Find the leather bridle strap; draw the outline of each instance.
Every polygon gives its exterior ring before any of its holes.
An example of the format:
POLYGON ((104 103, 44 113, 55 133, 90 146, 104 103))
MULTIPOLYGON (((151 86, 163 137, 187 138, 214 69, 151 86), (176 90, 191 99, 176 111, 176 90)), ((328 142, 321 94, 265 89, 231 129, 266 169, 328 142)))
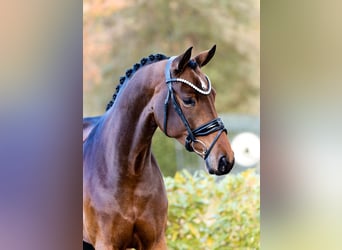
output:
MULTIPOLYGON (((184 124, 186 128, 188 133, 188 137, 193 140, 195 140, 195 136, 194 136, 189 124, 182 111, 179 104, 174 95, 174 93, 171 82, 169 82, 168 85, 168 95, 167 99, 169 99, 171 98, 173 106, 176 112, 179 116, 184 124)), ((165 109, 164 114, 165 112, 164 121, 164 129, 166 136, 167 134, 167 122, 168 104, 169 100, 168 100, 163 104, 165 105, 165 109)))

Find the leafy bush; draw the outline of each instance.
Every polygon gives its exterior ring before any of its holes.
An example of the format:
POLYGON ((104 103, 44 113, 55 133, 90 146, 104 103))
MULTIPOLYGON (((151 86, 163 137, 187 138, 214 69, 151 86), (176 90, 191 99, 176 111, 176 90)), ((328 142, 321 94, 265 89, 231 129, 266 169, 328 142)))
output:
POLYGON ((259 249, 260 229, 259 223, 260 217, 260 177, 252 169, 236 175, 229 175, 223 179, 219 179, 202 172, 198 172, 192 176, 188 171, 184 170, 180 172, 177 172, 174 178, 166 177, 165 182, 167 188, 169 203, 168 222, 167 237, 169 249, 181 250, 196 249, 210 250, 235 249, 259 249))

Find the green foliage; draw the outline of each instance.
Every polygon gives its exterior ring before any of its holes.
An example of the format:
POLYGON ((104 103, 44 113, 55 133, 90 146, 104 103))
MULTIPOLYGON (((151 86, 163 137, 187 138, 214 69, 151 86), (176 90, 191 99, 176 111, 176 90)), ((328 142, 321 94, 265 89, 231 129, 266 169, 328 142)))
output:
POLYGON ((259 249, 260 231, 260 177, 252 170, 246 171, 237 175, 230 175, 220 180, 203 172, 198 172, 192 176, 188 171, 184 170, 181 172, 177 172, 174 178, 166 177, 165 182, 167 189, 169 202, 168 223, 167 235, 168 245, 170 250, 191 249, 212 250, 233 249, 259 249))
POLYGON ((167 137, 161 130, 157 129, 152 139, 152 151, 164 176, 169 176, 173 177, 178 170, 185 168, 191 172, 194 172, 204 168, 205 162, 201 157, 194 153, 190 153, 186 151, 185 146, 180 144, 179 142, 172 138, 167 137))
POLYGON ((158 129, 153 136, 152 149, 153 154, 155 155, 159 166, 164 176, 174 176, 175 173, 177 169, 176 161, 172 160, 176 158, 176 153, 174 144, 177 142, 175 140, 170 138, 165 135, 158 129))

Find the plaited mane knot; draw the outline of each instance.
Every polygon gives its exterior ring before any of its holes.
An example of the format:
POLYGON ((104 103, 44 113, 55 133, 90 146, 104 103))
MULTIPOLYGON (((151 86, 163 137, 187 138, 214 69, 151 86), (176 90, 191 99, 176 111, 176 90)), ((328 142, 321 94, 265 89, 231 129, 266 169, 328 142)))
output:
POLYGON ((143 58, 143 60, 142 58, 140 62, 142 66, 145 65, 148 60, 147 58, 143 58))
POLYGON ((114 104, 113 100, 111 100, 107 105, 106 110, 107 110, 114 104))
POLYGON ((158 61, 164 59, 165 56, 161 54, 156 54, 156 57, 158 61))
POLYGON ((140 68, 140 64, 138 63, 136 63, 136 65, 135 63, 133 67, 134 71, 136 71, 140 68))
POLYGON ((188 66, 192 69, 195 69, 197 66, 197 64, 195 60, 191 60, 188 62, 188 66))
POLYGON ((120 80, 120 84, 123 84, 126 78, 125 76, 121 76, 119 82, 120 80))
POLYGON ((133 69, 130 69, 126 71, 125 75, 129 78, 133 72, 133 69))

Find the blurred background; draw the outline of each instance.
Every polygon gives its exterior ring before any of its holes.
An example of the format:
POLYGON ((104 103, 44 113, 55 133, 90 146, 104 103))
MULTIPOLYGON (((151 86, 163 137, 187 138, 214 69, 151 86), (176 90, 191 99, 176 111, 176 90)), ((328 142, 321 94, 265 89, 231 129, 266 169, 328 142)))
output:
MULTIPOLYGON (((190 46, 194 46, 193 55, 217 45, 216 57, 202 70, 209 76, 214 87, 218 93, 216 100, 216 109, 224 121, 229 132, 229 137, 237 152, 237 162, 234 172, 239 172, 245 169, 259 166, 260 150, 259 140, 260 130, 259 120, 260 108, 260 10, 259 1, 255 0, 231 1, 212 1, 202 0, 196 1, 130 0, 126 1, 94 0, 84 0, 83 6, 83 117, 103 114, 106 106, 110 100, 120 77, 128 69, 142 58, 153 53, 161 53, 169 56, 181 54, 190 46)), ((177 170, 185 168, 192 172, 199 169, 204 169, 204 161, 195 155, 187 153, 179 143, 167 137, 158 129, 153 139, 153 151, 165 176, 173 176, 177 170)))

